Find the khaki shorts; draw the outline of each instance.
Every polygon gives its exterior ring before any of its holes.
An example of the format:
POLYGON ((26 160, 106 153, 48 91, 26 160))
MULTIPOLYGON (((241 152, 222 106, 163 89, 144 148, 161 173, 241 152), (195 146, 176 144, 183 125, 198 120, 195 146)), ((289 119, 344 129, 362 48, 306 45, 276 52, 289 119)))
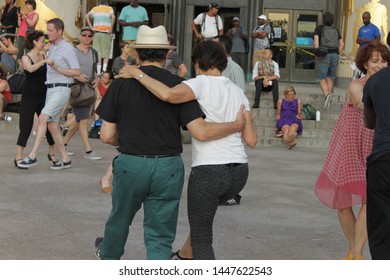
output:
POLYGON ((111 40, 112 40, 110 35, 106 33, 99 32, 95 32, 93 40, 93 48, 98 52, 99 58, 109 58, 111 47, 111 40))
POLYGON ((49 116, 48 122, 54 122, 58 123, 60 114, 64 105, 68 102, 70 95, 70 91, 72 90, 68 87, 64 87, 60 86, 60 87, 49 88, 48 87, 46 96, 45 105, 41 112, 49 116))

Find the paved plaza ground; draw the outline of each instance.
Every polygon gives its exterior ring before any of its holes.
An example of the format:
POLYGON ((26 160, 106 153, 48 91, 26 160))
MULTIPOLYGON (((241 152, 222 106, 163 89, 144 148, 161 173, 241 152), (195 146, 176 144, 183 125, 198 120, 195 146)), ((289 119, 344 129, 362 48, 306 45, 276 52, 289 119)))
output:
MULTIPOLYGON (((250 172, 249 179, 245 188, 241 193, 243 197, 240 206, 219 207, 214 224, 214 248, 218 259, 300 260, 339 259, 347 252, 347 246, 338 223, 337 212, 322 205, 315 196, 313 190, 326 153, 324 149, 304 149, 298 146, 292 150, 281 148, 262 148, 248 149, 250 172)), ((44 143, 38 156, 38 165, 26 171, 16 169, 13 165, 16 147, 17 130, 11 129, 0 130, 1 137, 0 154, 0 260, 12 259, 23 260, 27 259, 72 260, 95 259, 91 249, 95 237, 103 234, 104 225, 110 211, 111 196, 100 191, 98 187, 98 180, 104 173, 111 160, 116 154, 115 149, 96 140, 91 140, 93 148, 104 158, 99 161, 91 161, 83 158, 81 139, 77 134, 70 144, 76 154, 72 157, 73 167, 67 170, 55 171, 49 169, 49 163, 46 157, 48 147, 44 143)), ((142 219, 142 209, 136 217, 131 228, 124 259, 144 259, 142 219)), ((183 193, 178 224, 177 239, 174 244, 174 249, 178 250, 188 234, 185 188, 183 193)), ((191 156, 191 145, 184 145, 183 157, 186 168, 186 179, 188 179, 191 156)), ((26 152, 30 151, 35 137, 31 137, 26 152)), ((365 256, 369 259, 369 254, 366 248, 365 256)))

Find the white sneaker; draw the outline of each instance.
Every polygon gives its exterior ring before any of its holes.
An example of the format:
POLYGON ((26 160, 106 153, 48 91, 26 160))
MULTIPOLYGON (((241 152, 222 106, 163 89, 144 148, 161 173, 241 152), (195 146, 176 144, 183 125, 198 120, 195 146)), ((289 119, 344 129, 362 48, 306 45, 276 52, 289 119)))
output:
POLYGON ((52 164, 52 166, 50 166, 50 169, 54 170, 58 170, 67 169, 71 167, 72 165, 72 163, 70 159, 68 162, 59 161, 55 163, 52 164))
POLYGON ((326 95, 324 104, 324 108, 327 110, 328 110, 331 104, 332 95, 334 94, 330 93, 326 95))
POLYGON ((65 146, 65 149, 67 153, 67 155, 71 156, 75 154, 73 151, 72 152, 68 146, 65 146))
POLYGON ((89 153, 85 153, 84 157, 85 159, 96 160, 101 160, 101 156, 99 156, 93 151, 89 153))

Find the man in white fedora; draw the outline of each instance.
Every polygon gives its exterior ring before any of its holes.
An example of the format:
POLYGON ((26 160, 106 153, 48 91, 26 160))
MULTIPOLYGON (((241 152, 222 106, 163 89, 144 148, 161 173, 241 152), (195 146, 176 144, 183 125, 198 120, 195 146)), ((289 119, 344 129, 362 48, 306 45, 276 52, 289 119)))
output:
MULTIPOLYGON (((175 239, 179 204, 182 192, 184 177, 184 166, 180 155, 182 151, 180 127, 189 129, 194 138, 201 140, 218 139, 242 130, 245 123, 242 109, 235 121, 228 123, 212 123, 203 121, 205 116, 196 101, 179 104, 173 104, 162 101, 153 94, 139 82, 143 78, 143 74, 134 79, 116 79, 111 85, 97 110, 97 114, 103 119, 100 138, 105 143, 119 147, 120 154, 113 160, 113 171, 112 210, 105 227, 104 238, 96 238, 95 243, 95 252, 97 257, 101 259, 120 259, 123 254, 126 241, 128 237, 129 229, 135 215, 143 205, 144 211, 144 241, 147 259, 170 259, 172 250, 172 244, 175 239)), ((132 47, 136 50, 140 63, 141 71, 171 87, 181 83, 184 79, 163 69, 168 50, 175 48, 168 43, 166 29, 162 26, 151 28, 144 25, 139 28, 136 42, 132 47)))

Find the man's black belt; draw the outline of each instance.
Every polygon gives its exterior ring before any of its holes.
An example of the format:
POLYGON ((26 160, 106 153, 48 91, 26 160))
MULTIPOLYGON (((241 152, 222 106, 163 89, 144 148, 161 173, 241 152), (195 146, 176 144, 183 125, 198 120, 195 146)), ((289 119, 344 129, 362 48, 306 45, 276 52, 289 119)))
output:
POLYGON ((225 166, 230 167, 236 167, 241 165, 244 163, 227 163, 229 164, 224 164, 225 166))
POLYGON ((172 157, 179 156, 179 154, 173 154, 169 155, 132 155, 134 156, 148 158, 161 158, 172 157))
POLYGON ((108 32, 100 31, 94 30, 94 33, 101 33, 108 34, 108 32))
POLYGON ((47 88, 62 87, 70 87, 71 85, 72 84, 64 83, 53 83, 49 84, 46 84, 47 88))

